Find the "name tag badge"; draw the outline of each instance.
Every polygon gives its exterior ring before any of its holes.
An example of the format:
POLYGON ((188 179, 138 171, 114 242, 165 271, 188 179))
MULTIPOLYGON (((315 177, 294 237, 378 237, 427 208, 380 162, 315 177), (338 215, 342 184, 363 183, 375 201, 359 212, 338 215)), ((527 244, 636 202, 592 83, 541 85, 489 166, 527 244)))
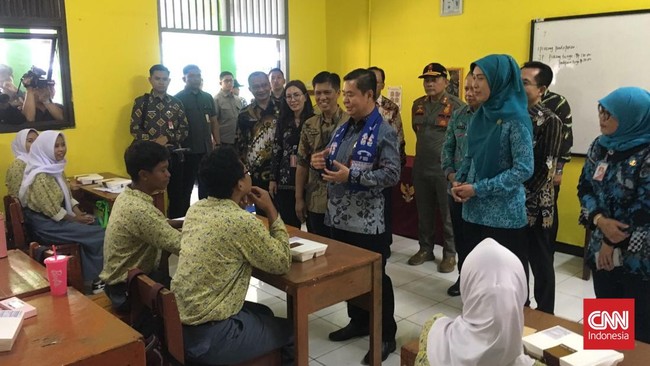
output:
POLYGON ((295 155, 291 155, 290 158, 290 167, 293 168, 297 167, 297 156, 295 155))
POLYGON ((210 118, 208 114, 205 114, 206 121, 209 125, 210 122, 210 118))
POLYGON ((600 182, 604 179, 605 174, 608 168, 608 163, 604 162, 600 162, 597 167, 595 172, 592 178, 594 180, 600 182))
POLYGON ((174 128, 173 122, 170 119, 168 122, 168 128, 169 130, 173 130, 174 128))

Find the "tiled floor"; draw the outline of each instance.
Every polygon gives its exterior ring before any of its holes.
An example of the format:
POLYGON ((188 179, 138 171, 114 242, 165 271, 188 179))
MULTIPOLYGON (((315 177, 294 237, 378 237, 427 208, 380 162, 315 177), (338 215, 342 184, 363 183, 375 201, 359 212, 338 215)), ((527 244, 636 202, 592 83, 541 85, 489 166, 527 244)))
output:
MULTIPOLYGON (((406 263, 409 257, 417 251, 418 245, 416 240, 394 236, 392 255, 387 266, 387 271, 392 278, 395 294, 395 316, 398 328, 397 335, 397 349, 382 365, 399 365, 399 354, 401 345, 419 336, 422 325, 434 314, 441 313, 454 317, 461 313, 462 303, 459 297, 450 298, 446 293, 446 289, 456 280, 457 272, 446 274, 437 273, 436 262, 427 262, 419 266, 411 266, 406 263)), ((368 348, 368 337, 342 342, 330 342, 327 334, 347 324, 348 320, 345 304, 340 303, 310 315, 309 336, 310 365, 329 365, 334 366, 359 365, 368 348)), ((582 259, 561 253, 555 253, 556 288, 555 315, 575 321, 582 321, 582 297, 595 297, 592 281, 583 281, 580 276, 582 269, 582 259)), ((268 305, 279 316, 286 316, 286 302, 284 293, 253 278, 246 299, 268 305)), ((437 259, 442 256, 441 247, 436 246, 435 254, 437 259)), ((535 307, 534 299, 531 306, 535 307)))

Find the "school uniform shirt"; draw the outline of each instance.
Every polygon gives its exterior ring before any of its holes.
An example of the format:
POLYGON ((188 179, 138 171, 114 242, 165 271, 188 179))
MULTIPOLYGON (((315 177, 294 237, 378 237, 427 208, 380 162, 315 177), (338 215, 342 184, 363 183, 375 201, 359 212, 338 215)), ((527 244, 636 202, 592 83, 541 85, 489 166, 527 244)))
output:
POLYGON ((20 159, 15 159, 9 166, 7 170, 6 175, 5 182, 8 190, 8 194, 13 197, 18 197, 21 184, 26 166, 26 162, 20 159))
POLYGON ((161 248, 178 256, 180 249, 181 232, 169 225, 163 213, 154 206, 153 197, 139 190, 126 187, 124 191, 117 197, 111 211, 110 219, 106 228, 104 247, 104 268, 99 277, 108 285, 126 282, 129 268, 138 268, 146 273, 150 273, 157 268, 160 260, 161 248))
POLYGON ((177 270, 171 283, 171 290, 175 293, 182 323, 186 325, 198 325, 211 321, 224 320, 238 313, 242 308, 248 288, 253 266, 268 273, 283 274, 289 270, 291 263, 287 229, 279 216, 267 230, 262 222, 253 215, 242 209, 233 200, 208 197, 191 206, 187 213, 183 229, 179 259, 177 270))
POLYGON ((559 156, 562 139, 562 123, 558 116, 539 103, 528 109, 533 125, 533 142, 534 168, 532 177, 525 182, 526 194, 526 206, 529 226, 534 226, 540 218, 543 228, 551 228, 554 216, 554 199, 555 193, 553 183, 553 179, 556 169, 556 164, 559 156))
POLYGON ((316 115, 306 120, 301 131, 300 140, 297 152, 298 164, 309 170, 308 179, 305 189, 305 199, 308 212, 323 214, 326 212, 327 204, 327 183, 321 177, 318 171, 310 168, 311 155, 325 149, 331 140, 333 133, 341 124, 349 119, 349 115, 339 107, 330 120, 327 120, 322 114, 316 115))
POLYGON ((588 247, 587 262, 595 269, 595 253, 599 252, 604 238, 602 231, 593 225, 593 219, 598 213, 602 213, 605 217, 614 219, 631 226, 624 231, 630 234, 628 238, 615 246, 622 248, 623 264, 626 272, 639 275, 646 279, 650 278, 650 145, 644 144, 625 151, 609 151, 597 142, 602 136, 594 141, 589 149, 578 185, 578 195, 581 205, 580 222, 592 229, 588 247), (607 163, 607 169, 603 172, 599 172, 599 179, 594 179, 598 166, 607 163))
MULTIPOLYGON (((33 183, 28 187, 25 195, 26 199, 22 204, 31 210, 42 214, 57 222, 62 220, 68 213, 64 207, 64 193, 54 177, 45 173, 38 173, 34 179, 33 183)), ((71 208, 80 203, 73 198, 71 200, 71 208)))

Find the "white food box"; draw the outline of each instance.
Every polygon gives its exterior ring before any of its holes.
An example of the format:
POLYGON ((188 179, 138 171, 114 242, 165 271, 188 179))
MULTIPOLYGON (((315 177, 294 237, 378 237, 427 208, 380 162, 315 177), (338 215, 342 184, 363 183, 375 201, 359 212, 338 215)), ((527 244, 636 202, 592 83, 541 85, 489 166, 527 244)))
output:
POLYGON ((124 178, 108 178, 110 179, 106 179, 102 180, 101 185, 107 188, 115 189, 119 189, 124 188, 133 182, 132 181, 132 180, 124 178))
POLYGON ((303 262, 316 257, 323 255, 326 251, 327 245, 322 243, 298 237, 293 237, 289 239, 289 241, 291 247, 290 251, 294 261, 303 262))
POLYGON ((10 351, 21 329, 24 317, 24 313, 19 310, 0 310, 0 352, 10 351))
POLYGON ((23 311, 25 320, 38 314, 36 308, 29 304, 16 297, 12 297, 7 299, 0 301, 0 309, 11 310, 18 310, 23 311))
POLYGON ((98 174, 94 173, 92 174, 75 175, 74 177, 80 184, 85 185, 94 184, 99 183, 102 179, 103 181, 104 177, 98 174))
POLYGON ((560 358, 560 366, 611 366, 616 365, 623 360, 624 356, 622 353, 612 350, 583 350, 583 337, 580 335, 560 326, 556 326, 551 328, 523 337, 523 342, 526 353, 541 360, 544 350, 563 344, 577 352, 560 358))

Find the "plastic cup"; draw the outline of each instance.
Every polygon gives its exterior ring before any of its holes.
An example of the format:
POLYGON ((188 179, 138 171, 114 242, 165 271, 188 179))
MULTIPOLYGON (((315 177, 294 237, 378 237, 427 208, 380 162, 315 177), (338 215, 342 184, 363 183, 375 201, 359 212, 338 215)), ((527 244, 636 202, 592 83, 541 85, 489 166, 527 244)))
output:
POLYGON ((67 269, 68 257, 63 255, 50 256, 44 260, 50 286, 51 294, 54 296, 62 296, 67 294, 67 269))

